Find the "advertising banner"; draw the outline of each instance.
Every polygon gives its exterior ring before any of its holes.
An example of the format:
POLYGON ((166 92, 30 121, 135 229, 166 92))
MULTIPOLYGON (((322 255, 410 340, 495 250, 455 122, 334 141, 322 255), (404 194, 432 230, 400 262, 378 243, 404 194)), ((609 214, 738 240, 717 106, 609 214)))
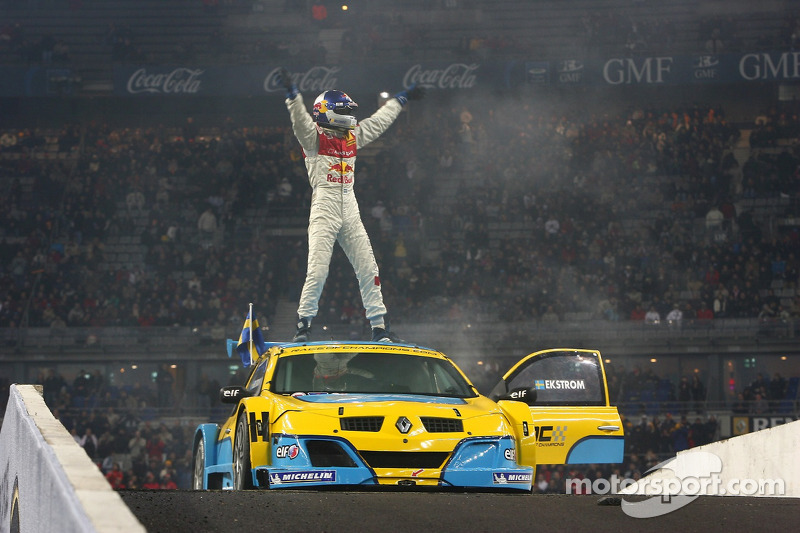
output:
MULTIPOLYGON (((315 65, 291 68, 301 92, 314 94, 330 88, 356 87, 364 91, 400 90, 416 83, 433 90, 468 91, 476 89, 501 90, 530 86, 578 86, 684 85, 717 83, 800 82, 800 52, 759 52, 715 55, 660 55, 582 59, 536 60, 488 62, 439 62, 404 64, 382 64, 369 67, 315 65)), ((280 66, 233 66, 229 67, 161 66, 119 66, 114 71, 114 93, 121 96, 188 95, 250 96, 275 94, 282 95, 283 90, 276 78, 280 66)))
MULTIPOLYGON (((530 87, 592 86, 596 87, 678 85, 722 83, 800 83, 800 51, 754 52, 714 55, 654 55, 630 57, 581 58, 577 57, 549 60, 534 58, 513 61, 382 63, 364 66, 288 65, 301 92, 314 95, 327 89, 358 87, 360 91, 398 91, 415 83, 437 91, 503 90, 530 87)), ((124 97, 259 96, 268 95, 283 96, 284 91, 276 79, 281 65, 246 65, 208 66, 192 64, 171 65, 116 65, 113 70, 113 94, 124 97)), ((0 96, 53 96, 73 93, 71 69, 54 69, 38 67, 0 67, 0 96)))
POLYGON ((740 435, 786 424, 793 422, 798 419, 794 416, 780 415, 742 415, 740 416, 734 415, 731 420, 731 435, 740 435))

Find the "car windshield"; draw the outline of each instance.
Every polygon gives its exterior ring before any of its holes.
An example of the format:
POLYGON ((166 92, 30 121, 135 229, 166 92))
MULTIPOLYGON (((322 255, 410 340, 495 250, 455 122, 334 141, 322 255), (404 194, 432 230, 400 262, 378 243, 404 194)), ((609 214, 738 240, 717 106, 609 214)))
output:
POLYGON ((413 394, 459 397, 473 397, 477 394, 450 361, 446 360, 405 354, 344 352, 337 351, 302 354, 282 357, 277 364, 272 390, 280 394, 290 394, 300 392, 413 394))

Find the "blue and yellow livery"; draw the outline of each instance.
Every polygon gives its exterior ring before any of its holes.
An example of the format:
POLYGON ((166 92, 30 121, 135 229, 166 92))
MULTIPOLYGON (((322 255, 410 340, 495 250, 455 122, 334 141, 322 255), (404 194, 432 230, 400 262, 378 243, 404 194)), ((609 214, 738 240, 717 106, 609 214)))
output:
POLYGON ((530 491, 536 464, 578 462, 622 462, 622 429, 616 408, 609 406, 601 357, 598 352, 581 350, 552 350, 529 355, 508 373, 488 397, 481 395, 457 366, 444 353, 406 344, 336 342, 272 343, 253 365, 246 384, 221 389, 220 400, 235 407, 224 424, 201 424, 194 439, 193 489, 222 489, 395 486, 530 491))

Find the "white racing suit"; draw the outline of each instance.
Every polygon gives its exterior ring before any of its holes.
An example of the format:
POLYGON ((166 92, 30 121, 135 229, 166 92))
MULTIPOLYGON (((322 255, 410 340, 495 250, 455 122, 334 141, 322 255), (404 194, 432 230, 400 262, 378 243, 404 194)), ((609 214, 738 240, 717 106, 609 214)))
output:
POLYGON ((378 138, 397 118, 403 106, 395 99, 391 99, 370 117, 360 121, 354 130, 339 133, 319 127, 312 119, 304 106, 302 94, 285 101, 291 117, 293 130, 303 150, 310 184, 313 189, 308 230, 308 255, 307 274, 299 302, 298 313, 299 318, 312 318, 317 315, 319 302, 328 274, 334 244, 337 240, 355 270, 366 315, 373 325, 383 326, 383 317, 386 313, 381 291, 379 271, 368 235, 362 222, 354 190, 355 166, 357 150, 378 138))

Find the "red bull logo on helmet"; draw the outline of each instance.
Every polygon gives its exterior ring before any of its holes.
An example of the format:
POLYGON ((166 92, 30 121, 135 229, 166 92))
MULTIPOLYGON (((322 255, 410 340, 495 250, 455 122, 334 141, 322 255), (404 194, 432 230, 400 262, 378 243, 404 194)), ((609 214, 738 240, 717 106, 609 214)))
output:
POLYGON ((327 113, 328 110, 327 105, 328 104, 327 100, 322 100, 314 105, 314 109, 320 113, 327 113))

